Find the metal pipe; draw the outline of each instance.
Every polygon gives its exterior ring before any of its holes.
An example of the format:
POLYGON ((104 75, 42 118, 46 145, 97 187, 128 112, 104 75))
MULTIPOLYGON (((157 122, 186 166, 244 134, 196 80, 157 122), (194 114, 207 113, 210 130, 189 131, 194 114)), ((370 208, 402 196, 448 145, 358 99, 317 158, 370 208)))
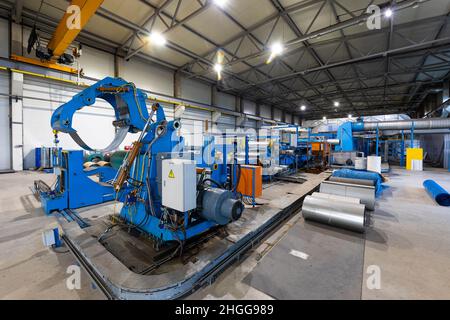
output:
MULTIPOLYGON (((443 134, 450 134, 450 128, 448 129, 441 129, 421 130, 416 130, 414 131, 415 135, 424 135, 443 134)), ((392 136, 401 135, 403 130, 386 130, 388 131, 383 131, 382 134, 384 136, 392 136)))
POLYGON ((309 196, 303 201, 302 213, 305 220, 311 220, 337 227, 343 228, 361 233, 364 233, 365 229, 365 205, 341 201, 330 201, 327 199, 322 199, 309 196))
POLYGON ((450 128, 450 118, 447 119, 443 118, 435 118, 431 119, 404 120, 396 121, 374 122, 361 122, 353 123, 352 126, 353 131, 373 131, 378 129, 381 130, 411 130, 412 128, 420 130, 441 129, 446 129, 450 128))

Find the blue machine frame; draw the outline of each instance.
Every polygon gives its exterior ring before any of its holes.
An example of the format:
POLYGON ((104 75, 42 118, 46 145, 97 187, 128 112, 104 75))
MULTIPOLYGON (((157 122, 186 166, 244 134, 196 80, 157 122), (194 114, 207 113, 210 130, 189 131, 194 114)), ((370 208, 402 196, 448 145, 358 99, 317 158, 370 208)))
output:
MULTIPOLYGON (((153 106, 150 116, 146 106, 147 95, 132 84, 120 78, 107 78, 102 80, 78 94, 70 101, 59 108, 53 114, 51 122, 53 130, 76 135, 76 131, 72 126, 72 119, 75 112, 87 106, 93 105, 98 97, 107 101, 114 109, 116 120, 113 124, 117 127, 122 128, 127 127, 130 133, 142 132, 139 143, 134 145, 139 147, 136 158, 129 162, 130 151, 118 173, 129 171, 124 185, 117 188, 117 177, 115 182, 118 192, 116 198, 124 203, 119 217, 132 227, 142 231, 154 238, 158 244, 173 241, 181 242, 199 235, 219 225, 218 221, 213 219, 208 220, 195 210, 187 212, 178 212, 162 206, 161 181, 158 170, 160 163, 159 155, 169 155, 193 160, 194 155, 190 153, 184 153, 184 139, 177 134, 181 126, 179 121, 168 121, 162 108, 158 103, 153 106)), ((226 151, 223 164, 213 164, 212 177, 219 179, 220 184, 227 181, 226 151)), ((212 186, 207 189, 214 193, 212 186)), ((236 205, 240 217, 241 211, 236 205)), ((214 145, 214 139, 210 142, 214 145)))
POLYGON ((117 171, 110 167, 98 167, 86 169, 83 168, 84 156, 82 151, 62 151, 59 156, 59 166, 54 168, 57 175, 57 180, 54 189, 49 192, 40 191, 39 193, 42 206, 46 214, 50 214, 54 211, 61 211, 67 209, 74 209, 102 203, 114 200, 115 193, 112 185, 105 183, 114 179, 117 171), (98 183, 90 178, 98 175, 98 183))

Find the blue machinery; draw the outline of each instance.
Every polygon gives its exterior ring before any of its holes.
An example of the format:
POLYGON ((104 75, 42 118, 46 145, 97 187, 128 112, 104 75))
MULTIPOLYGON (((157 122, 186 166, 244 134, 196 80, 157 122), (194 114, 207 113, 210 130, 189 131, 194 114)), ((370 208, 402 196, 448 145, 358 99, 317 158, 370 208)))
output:
MULTIPOLYGON (((335 140, 330 144, 334 144, 334 152, 340 152, 344 153, 351 152, 362 151, 367 155, 371 155, 371 141, 374 141, 372 150, 375 155, 380 155, 380 146, 385 143, 390 143, 393 145, 388 148, 390 153, 395 153, 399 157, 401 166, 405 166, 405 156, 406 148, 405 137, 408 132, 410 135, 410 145, 414 147, 414 138, 416 133, 429 133, 429 130, 441 129, 450 130, 450 119, 437 118, 435 119, 427 119, 407 120, 376 122, 365 122, 361 121, 355 122, 346 122, 340 125, 335 133, 326 133, 312 134, 309 128, 307 139, 298 139, 296 146, 291 143, 281 143, 280 160, 281 164, 293 166, 298 159, 295 155, 301 154, 306 156, 300 158, 300 162, 297 167, 303 167, 306 160, 306 166, 308 166, 310 152, 309 145, 316 138, 330 139, 335 140), (398 144, 391 140, 381 140, 381 136, 387 131, 392 134, 402 136, 398 144), (359 137, 354 136, 354 133, 364 133, 367 132, 375 132, 375 138, 359 137)), ((288 128, 294 127, 298 130, 298 126, 284 126, 288 128)), ((285 127, 280 126, 281 129, 285 127)))
MULTIPOLYGON (((141 133, 139 138, 133 145, 131 151, 127 154, 121 167, 115 175, 113 186, 106 187, 115 198, 124 203, 120 215, 120 220, 132 227, 144 232, 155 240, 157 245, 172 241, 181 242, 197 236, 217 226, 227 224, 240 218, 245 206, 236 196, 236 179, 227 179, 231 172, 235 172, 235 166, 224 164, 209 164, 211 171, 210 178, 204 170, 197 180, 194 155, 184 151, 184 139, 178 135, 181 124, 178 120, 167 121, 162 107, 155 103, 149 116, 145 103, 147 95, 133 85, 119 78, 105 78, 75 96, 55 111, 51 120, 52 128, 59 132, 68 133, 84 150, 93 150, 78 135, 72 124, 72 119, 75 112, 87 106, 93 105, 98 98, 104 99, 113 107, 116 120, 112 123, 116 128, 116 139, 102 152, 110 151, 118 147, 128 133, 141 133), (164 193, 168 185, 176 186, 170 193, 164 193), (184 202, 179 206, 177 198, 183 198, 184 202)), ((82 158, 80 154, 68 152, 66 159, 69 168, 77 167, 82 158)), ((76 194, 86 204, 90 195, 76 194)), ((86 187, 77 179, 79 191, 86 187)))
POLYGON ((83 168, 84 156, 82 151, 63 151, 58 153, 58 165, 54 168, 57 178, 54 188, 51 188, 42 181, 35 181, 34 186, 35 190, 38 194, 42 204, 43 209, 47 215, 54 211, 61 211, 67 209, 75 209, 79 208, 111 201, 115 198, 115 193, 112 185, 107 183, 113 180, 117 172, 116 170, 110 167, 98 167, 86 169, 83 168), (98 177, 98 181, 93 181, 92 177, 98 177))

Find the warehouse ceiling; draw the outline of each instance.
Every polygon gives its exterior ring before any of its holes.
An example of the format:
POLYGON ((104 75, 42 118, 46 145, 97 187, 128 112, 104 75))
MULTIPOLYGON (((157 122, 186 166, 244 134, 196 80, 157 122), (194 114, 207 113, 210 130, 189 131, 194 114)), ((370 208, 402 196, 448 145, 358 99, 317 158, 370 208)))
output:
MULTIPOLYGON (((280 108, 303 118, 341 117, 350 114, 354 116, 400 113, 412 114, 430 91, 439 89, 443 80, 450 76, 450 0, 395 0, 391 1, 357 0, 216 0, 106 0, 77 39, 81 42, 117 52, 128 59, 143 58, 179 71, 187 77, 204 80, 217 85, 219 90, 280 108), (379 5, 382 14, 392 7, 392 17, 381 16, 381 29, 369 29, 366 20, 370 15, 366 11, 371 4, 379 5), (156 46, 147 40, 152 33, 161 33, 167 40, 166 46, 156 46), (282 46, 283 52, 269 60, 274 45, 282 46), (218 81, 216 64, 221 61, 222 79, 218 81)), ((0 1, 3 6, 23 5, 22 14, 24 23, 32 21, 40 9, 38 20, 41 29, 52 29, 63 15, 69 1, 63 0, 46 0, 42 2, 37 0, 0 1)))

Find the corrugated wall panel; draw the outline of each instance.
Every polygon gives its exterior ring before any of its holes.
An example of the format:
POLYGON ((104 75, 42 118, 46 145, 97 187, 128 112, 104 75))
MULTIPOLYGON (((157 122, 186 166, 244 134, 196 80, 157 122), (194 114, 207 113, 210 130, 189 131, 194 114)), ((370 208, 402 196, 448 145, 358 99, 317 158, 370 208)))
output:
POLYGON ((243 100, 242 107, 243 111, 245 114, 256 115, 256 103, 248 100, 243 100))
POLYGON ((227 130, 235 130, 236 126, 236 118, 233 116, 227 115, 223 115, 220 117, 215 125, 216 132, 219 131, 223 133, 226 133, 227 130))
POLYGON ((206 104, 211 104, 211 87, 207 84, 201 82, 185 78, 181 78, 181 98, 206 104))
POLYGON ((274 108, 274 119, 272 120, 278 121, 282 121, 282 111, 280 109, 274 108))
POLYGON ((235 111, 236 99, 236 97, 235 96, 220 92, 217 92, 216 97, 216 104, 218 107, 233 111, 235 111))
POLYGON ((122 62, 121 76, 127 81, 134 82, 138 88, 151 91, 152 92, 164 94, 171 96, 174 94, 173 89, 173 72, 149 63, 138 58, 135 58, 127 62, 122 62))
POLYGON ((181 119, 182 126, 181 131, 182 136, 185 138, 185 144, 188 146, 203 146, 203 134, 207 121, 210 128, 211 124, 211 112, 204 110, 189 108, 187 108, 181 119))
POLYGON ((6 170, 11 169, 11 150, 10 127, 10 108, 9 97, 4 95, 9 95, 9 73, 0 70, 0 146, 2 146, 2 149, 0 153, 0 170, 6 170))
POLYGON ((260 114, 262 118, 271 119, 271 107, 266 105, 261 105, 260 108, 260 113, 262 114, 260 114))

